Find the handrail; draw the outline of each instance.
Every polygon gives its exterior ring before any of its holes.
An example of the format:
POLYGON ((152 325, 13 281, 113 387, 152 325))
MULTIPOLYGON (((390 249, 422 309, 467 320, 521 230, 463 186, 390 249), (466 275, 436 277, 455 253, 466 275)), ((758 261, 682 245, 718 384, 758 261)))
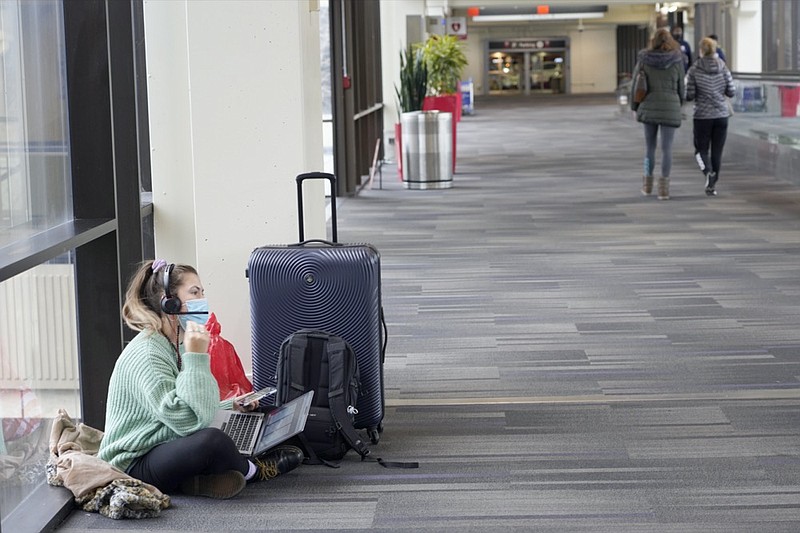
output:
POLYGON ((750 81, 781 82, 796 82, 800 83, 800 72, 782 72, 764 73, 742 72, 731 72, 734 79, 750 81))
POLYGON ((376 104, 365 110, 358 113, 354 114, 353 119, 354 121, 358 120, 375 112, 383 108, 384 104, 382 102, 376 104))

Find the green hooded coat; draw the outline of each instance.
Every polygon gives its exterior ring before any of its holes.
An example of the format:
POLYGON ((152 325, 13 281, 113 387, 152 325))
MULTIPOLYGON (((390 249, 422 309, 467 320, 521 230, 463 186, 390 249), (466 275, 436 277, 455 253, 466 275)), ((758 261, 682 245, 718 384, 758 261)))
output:
MULTIPOLYGON (((684 76, 683 57, 680 50, 666 51, 648 49, 640 51, 633 74, 634 81, 639 70, 643 69, 647 77, 648 89, 645 99, 637 106, 637 121, 646 123, 677 127, 681 126, 682 114, 681 107, 684 101, 684 76)), ((633 103, 633 86, 629 101, 633 103)))

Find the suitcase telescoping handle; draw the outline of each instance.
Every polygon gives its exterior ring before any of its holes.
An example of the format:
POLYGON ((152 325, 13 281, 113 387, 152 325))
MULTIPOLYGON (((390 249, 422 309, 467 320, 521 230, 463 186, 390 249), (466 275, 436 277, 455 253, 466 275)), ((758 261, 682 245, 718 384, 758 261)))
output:
POLYGON ((311 172, 298 175, 296 178, 297 188, 298 214, 299 230, 299 239, 301 243, 305 241, 304 236, 304 220, 303 197, 303 181, 310 179, 325 179, 330 182, 331 196, 332 243, 338 243, 337 226, 336 201, 336 179, 333 174, 320 172, 311 172))

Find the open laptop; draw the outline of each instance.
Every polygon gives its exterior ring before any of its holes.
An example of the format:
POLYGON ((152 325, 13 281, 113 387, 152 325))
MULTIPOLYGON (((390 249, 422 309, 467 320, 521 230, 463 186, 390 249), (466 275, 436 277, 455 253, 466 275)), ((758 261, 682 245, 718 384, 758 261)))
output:
POLYGON ((250 457, 256 456, 279 444, 303 431, 308 415, 314 391, 309 391, 303 395, 274 409, 269 413, 246 413, 229 410, 218 410, 210 426, 219 428, 233 439, 239 451, 243 455, 250 457))

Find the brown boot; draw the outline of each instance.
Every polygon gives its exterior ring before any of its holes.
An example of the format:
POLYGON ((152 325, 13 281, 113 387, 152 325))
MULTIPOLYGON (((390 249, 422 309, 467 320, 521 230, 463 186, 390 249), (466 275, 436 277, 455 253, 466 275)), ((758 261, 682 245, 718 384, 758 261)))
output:
POLYGON ((651 194, 652 192, 654 180, 653 176, 643 176, 643 186, 641 190, 642 195, 646 196, 651 194))
POLYGON ((670 198, 669 193, 669 185, 670 177, 660 177, 657 184, 658 190, 658 200, 667 200, 670 198))
POLYGON ((202 496, 217 499, 228 499, 237 495, 245 488, 246 484, 244 476, 238 471, 231 470, 221 474, 199 475, 187 479, 180 484, 180 489, 184 494, 194 496, 202 496))

